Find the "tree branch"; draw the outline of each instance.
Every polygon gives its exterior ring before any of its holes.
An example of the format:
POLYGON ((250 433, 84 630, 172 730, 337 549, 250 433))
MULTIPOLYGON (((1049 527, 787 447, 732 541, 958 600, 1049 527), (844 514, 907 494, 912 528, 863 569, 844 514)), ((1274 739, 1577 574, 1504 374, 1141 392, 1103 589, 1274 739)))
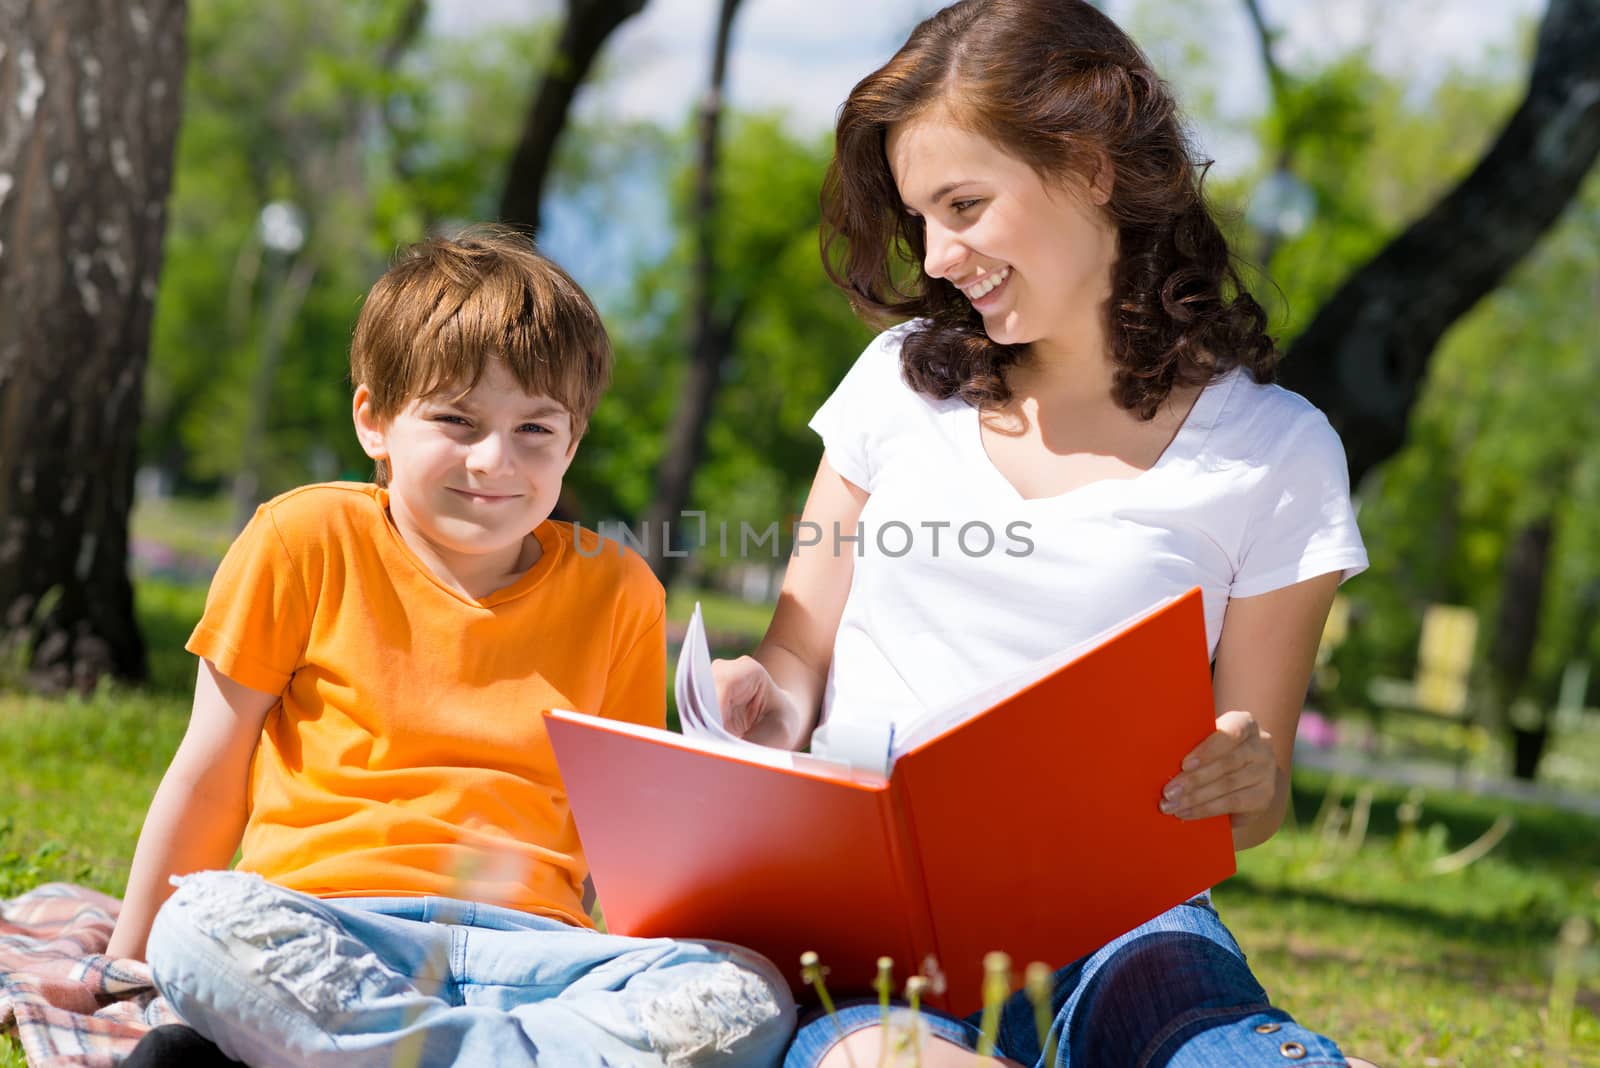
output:
POLYGON ((1600 151, 1600 0, 1551 0, 1541 27, 1527 95, 1472 172, 1341 285, 1291 347, 1282 380, 1323 409, 1344 438, 1353 483, 1403 446, 1412 409, 1435 346, 1447 329, 1505 277, 1554 223, 1577 192, 1600 151))
POLYGON ((541 220, 543 190, 554 156, 554 151, 575 96, 606 39, 621 23, 643 10, 646 0, 568 0, 568 13, 555 50, 532 101, 509 170, 499 209, 500 220, 536 234, 541 220))
POLYGON ((1285 74, 1276 60, 1274 51, 1277 33, 1266 24, 1258 0, 1243 0, 1249 18, 1256 33, 1264 69, 1267 75, 1274 103, 1281 102, 1285 82, 1285 74))

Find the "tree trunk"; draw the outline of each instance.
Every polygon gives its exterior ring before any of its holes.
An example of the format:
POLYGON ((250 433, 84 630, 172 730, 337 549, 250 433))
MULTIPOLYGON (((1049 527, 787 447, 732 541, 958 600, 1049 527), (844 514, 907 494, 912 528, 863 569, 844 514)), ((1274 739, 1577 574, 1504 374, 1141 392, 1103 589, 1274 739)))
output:
POLYGON ((542 194, 560 134, 565 125, 575 93, 587 75, 604 42, 620 24, 641 11, 648 0, 567 0, 567 16, 553 55, 531 103, 511 164, 499 209, 501 221, 537 234, 541 220, 542 194))
POLYGON ((1519 529, 1509 549, 1495 630, 1488 657, 1489 693, 1495 706, 1489 711, 1508 727, 1513 746, 1513 775, 1527 781, 1534 779, 1550 730, 1550 710, 1541 710, 1538 723, 1516 723, 1510 713, 1513 704, 1522 696, 1529 673, 1538 636, 1544 590, 1553 534, 1553 518, 1546 514, 1519 529))
POLYGON ((703 455, 711 408, 733 340, 737 312, 715 307, 716 182, 722 102, 732 23, 741 0, 721 0, 709 81, 699 110, 699 149, 694 208, 696 247, 693 281, 693 331, 687 375, 668 430, 664 453, 657 472, 655 495, 645 517, 647 558, 662 585, 670 585, 682 557, 673 554, 670 532, 689 499, 693 478, 703 455))
POLYGON ((0 0, 0 538, 0 641, 13 656, 26 655, 31 682, 40 687, 89 689, 102 674, 141 679, 147 670, 127 570, 127 537, 145 364, 161 257, 185 62, 185 0, 0 0))
POLYGON ((1465 179, 1343 283, 1294 343, 1283 366, 1282 381, 1322 408, 1344 439, 1353 483, 1404 445, 1410 415, 1433 350, 1444 332, 1497 284, 1536 243, 1572 199, 1600 151, 1600 0, 1551 0, 1540 29, 1528 92, 1489 150, 1465 179))
POLYGON ((1512 772, 1516 779, 1530 782, 1535 779, 1550 737, 1550 727, 1547 721, 1534 728, 1528 729, 1513 727, 1511 733, 1513 748, 1512 772))

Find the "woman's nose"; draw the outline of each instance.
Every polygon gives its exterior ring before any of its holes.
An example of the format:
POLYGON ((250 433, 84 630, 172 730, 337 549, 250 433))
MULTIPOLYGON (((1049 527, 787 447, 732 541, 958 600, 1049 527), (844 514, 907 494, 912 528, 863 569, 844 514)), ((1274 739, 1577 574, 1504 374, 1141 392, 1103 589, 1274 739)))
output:
POLYGON ((947 278, 965 256, 966 248, 954 233, 931 221, 924 226, 925 245, 924 268, 926 274, 933 278, 947 278))

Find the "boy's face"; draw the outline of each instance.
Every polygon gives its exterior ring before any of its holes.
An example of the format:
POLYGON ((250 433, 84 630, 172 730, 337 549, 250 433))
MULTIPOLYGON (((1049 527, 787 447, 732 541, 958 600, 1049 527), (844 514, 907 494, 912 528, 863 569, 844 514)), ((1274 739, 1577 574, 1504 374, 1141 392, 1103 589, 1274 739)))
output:
POLYGON ((458 398, 459 388, 446 388, 428 396, 411 400, 387 425, 373 418, 365 385, 357 388, 354 407, 358 435, 369 457, 388 461, 390 512, 404 537, 420 537, 429 548, 446 559, 492 566, 504 555, 507 571, 514 569, 528 534, 552 514, 576 447, 570 412, 553 399, 526 393, 500 361, 491 361, 472 390, 458 398))

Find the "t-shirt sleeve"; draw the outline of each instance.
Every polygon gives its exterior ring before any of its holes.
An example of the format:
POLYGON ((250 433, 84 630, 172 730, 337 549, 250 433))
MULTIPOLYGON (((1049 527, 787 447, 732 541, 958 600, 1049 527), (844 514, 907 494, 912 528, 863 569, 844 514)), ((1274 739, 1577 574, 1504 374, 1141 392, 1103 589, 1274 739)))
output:
POLYGON ((1366 569, 1368 561, 1350 497, 1347 460, 1340 439, 1323 414, 1313 410, 1303 415, 1289 435, 1283 448, 1269 462, 1261 482, 1254 487, 1241 555, 1230 590, 1230 597, 1252 597, 1334 571, 1341 571, 1341 583, 1366 569))
POLYGON ((899 350, 903 327, 881 334, 870 343, 837 388, 810 420, 809 425, 822 438, 829 463, 844 478, 869 492, 873 491, 876 472, 874 443, 885 418, 885 406, 896 393, 907 388, 900 379, 899 350))
MULTIPOLYGON (((626 645, 612 662, 605 685, 600 716, 663 728, 666 721, 666 664, 665 601, 660 586, 651 579, 648 584, 651 603, 642 616, 647 621, 625 633, 626 645)), ((641 598, 645 597, 646 583, 641 582, 641 598)))
POLYGON ((211 661, 224 676, 251 689, 270 694, 282 693, 302 659, 309 635, 309 615, 304 584, 269 507, 263 505, 234 542, 215 573, 208 592, 204 612, 186 646, 189 652, 211 661))

